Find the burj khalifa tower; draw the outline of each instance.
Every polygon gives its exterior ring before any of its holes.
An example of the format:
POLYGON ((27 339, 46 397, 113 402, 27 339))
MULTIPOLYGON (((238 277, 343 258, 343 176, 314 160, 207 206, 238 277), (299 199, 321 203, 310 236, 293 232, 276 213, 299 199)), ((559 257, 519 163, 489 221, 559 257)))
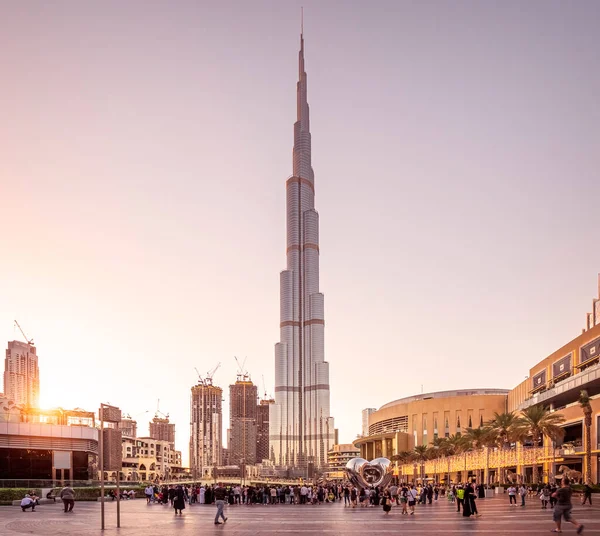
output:
POLYGON ((287 269, 280 273, 280 342, 275 345, 275 404, 270 405, 269 426, 270 458, 278 467, 322 468, 327 462, 327 452, 333 447, 335 435, 333 419, 330 415, 329 363, 324 360, 324 296, 319 290, 319 216, 314 207, 315 189, 314 174, 311 163, 311 139, 304 52, 304 41, 302 33, 299 57, 299 80, 297 84, 297 120, 294 125, 293 175, 286 180, 287 234, 287 269))

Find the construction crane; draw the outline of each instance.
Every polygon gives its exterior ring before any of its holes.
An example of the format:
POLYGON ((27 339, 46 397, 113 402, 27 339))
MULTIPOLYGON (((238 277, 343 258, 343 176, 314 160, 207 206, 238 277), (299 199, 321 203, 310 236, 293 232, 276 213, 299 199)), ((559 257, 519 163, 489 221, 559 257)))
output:
POLYGON ((240 363, 239 359, 235 356, 234 357, 238 365, 238 370, 237 377, 238 381, 242 380, 243 381, 248 381, 250 377, 246 369, 245 370, 245 365, 247 358, 246 356, 241 364, 240 363))
POLYGON ((34 345, 34 340, 32 339, 28 339, 28 338, 21 327, 16 319, 14 321, 15 324, 18 328, 22 335, 25 339, 28 344, 32 346, 34 345))
POLYGON ((267 394, 265 382, 264 377, 264 373, 262 376, 262 381, 264 394, 264 398, 266 401, 267 397, 267 394))
POLYGON ((198 376, 199 380, 198 384, 204 384, 204 380, 196 367, 194 367, 195 370, 198 376))
POLYGON ((166 414, 160 411, 159 407, 160 401, 160 399, 157 399, 157 407, 155 415, 155 418, 159 418, 159 414, 163 416, 163 418, 169 419, 169 414, 166 414))
POLYGON ((198 376, 199 382, 198 380, 198 385, 211 386, 212 386, 213 377, 214 375, 221 365, 220 361, 215 368, 211 371, 207 372, 204 378, 202 376, 199 372, 197 368, 195 366, 194 368, 198 376))
POLYGON ((219 362, 215 368, 210 371, 206 372, 205 385, 212 385, 213 383, 213 377, 216 372, 220 367, 221 366, 221 362, 219 362))

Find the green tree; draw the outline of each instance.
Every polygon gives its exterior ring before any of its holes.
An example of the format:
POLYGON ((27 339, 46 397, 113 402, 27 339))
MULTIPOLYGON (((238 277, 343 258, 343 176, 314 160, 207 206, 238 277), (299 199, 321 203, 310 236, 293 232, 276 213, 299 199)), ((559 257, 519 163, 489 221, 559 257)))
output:
POLYGON ((391 457, 391 461, 394 462, 399 465, 402 465, 410 463, 413 461, 413 452, 407 451, 401 451, 397 454, 391 457))
POLYGON ((468 442, 473 449, 480 449, 485 447, 490 443, 490 439, 493 435, 492 430, 488 427, 483 427, 481 428, 467 428, 465 431, 465 435, 463 436, 466 442, 468 442))
POLYGON ((489 421, 485 423, 485 427, 489 428, 495 435, 497 444, 501 448, 506 449, 510 448, 511 442, 517 441, 522 437, 523 433, 522 421, 518 417, 515 412, 511 412, 499 413, 495 412, 493 418, 489 421))
MULTIPOLYGON (((517 441, 524 435, 522 423, 515 412, 511 412, 499 413, 495 412, 492 419, 485 423, 486 427, 490 428, 495 436, 495 442, 501 449, 508 450, 511 443, 517 441)), ((499 482, 504 482, 504 471, 502 467, 498 467, 499 482)))
POLYGON ((585 484, 591 484, 591 437, 592 415, 592 408, 590 402, 590 398, 586 390, 581 390, 578 402, 584 414, 585 438, 585 484))
MULTIPOLYGON (((471 428, 467 428, 465 432, 464 439, 470 446, 471 448, 479 450, 492 446, 496 443, 496 433, 489 427, 485 427, 471 428)), ((486 450, 486 465, 480 478, 478 477, 478 481, 481 482, 485 479, 485 475, 489 473, 489 454, 486 450)))
POLYGON ((430 454, 429 449, 426 445, 416 445, 413 451, 413 459, 419 463, 420 469, 420 478, 423 483, 424 462, 429 459, 430 454))
MULTIPOLYGON (((531 436, 534 447, 539 447, 544 436, 549 438, 554 441, 564 437, 564 429, 560 426, 565 420, 563 416, 552 412, 541 405, 534 405, 523 410, 520 419, 520 426, 525 436, 531 436)), ((538 466, 536 457, 534 458, 533 469, 533 480, 536 485, 539 481, 538 466)))

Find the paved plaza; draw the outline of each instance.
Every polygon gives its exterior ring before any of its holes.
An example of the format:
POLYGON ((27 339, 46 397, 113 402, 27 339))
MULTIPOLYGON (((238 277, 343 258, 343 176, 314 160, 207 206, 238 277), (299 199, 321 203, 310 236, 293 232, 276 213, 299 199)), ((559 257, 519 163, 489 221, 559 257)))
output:
MULTIPOLYGON (((5 536, 28 534, 44 536, 118 534, 124 536, 218 535, 226 533, 230 535, 268 535, 355 534, 363 536, 367 534, 487 534, 501 536, 528 535, 532 536, 547 535, 553 527, 551 510, 541 510, 538 499, 532 497, 525 508, 508 506, 508 496, 479 501, 480 518, 463 518, 446 499, 430 505, 418 505, 415 516, 403 516, 398 506, 386 517, 380 508, 346 508, 340 503, 312 506, 276 505, 230 506, 226 507, 227 524, 214 526, 215 506, 196 505, 186 508, 182 516, 175 516, 171 508, 159 505, 147 505, 144 499, 122 502, 122 529, 116 529, 116 503, 106 503, 106 531, 100 531, 100 504, 88 502, 77 502, 73 514, 63 514, 61 504, 38 506, 35 512, 23 512, 17 507, 0 507, 0 535, 5 536)), ((577 504, 574 509, 574 517, 586 525, 585 534, 600 534, 600 504, 584 507, 577 504)), ((563 528, 564 534, 575 534, 574 526, 567 524, 563 528)))

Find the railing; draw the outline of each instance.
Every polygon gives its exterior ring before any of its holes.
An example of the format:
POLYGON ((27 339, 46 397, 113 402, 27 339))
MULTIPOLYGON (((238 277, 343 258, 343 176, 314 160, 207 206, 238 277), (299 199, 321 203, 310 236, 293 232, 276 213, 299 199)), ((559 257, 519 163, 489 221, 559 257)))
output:
POLYGON ((518 408, 522 410, 530 406, 543 403, 558 395, 571 391, 577 390, 581 388, 586 384, 594 380, 598 376, 594 373, 600 370, 600 362, 586 367, 579 372, 574 374, 551 385, 548 383, 547 389, 540 393, 533 394, 522 403, 518 408))
POLYGON ((19 488, 30 489, 46 488, 63 487, 67 481, 71 487, 94 487, 100 485, 100 481, 84 480, 86 481, 78 480, 66 480, 38 479, 0 479, 0 488, 19 488))

